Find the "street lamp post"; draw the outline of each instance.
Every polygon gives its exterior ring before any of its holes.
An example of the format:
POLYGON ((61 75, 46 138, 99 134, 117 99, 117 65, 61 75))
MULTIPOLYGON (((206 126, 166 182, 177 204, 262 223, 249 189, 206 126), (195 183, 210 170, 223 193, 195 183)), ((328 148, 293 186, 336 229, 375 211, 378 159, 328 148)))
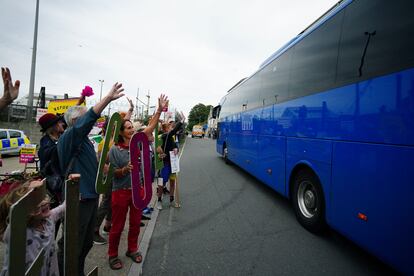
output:
POLYGON ((34 89, 35 79, 35 72, 36 62, 37 42, 38 25, 39 9, 39 0, 37 0, 36 3, 35 25, 34 30, 34 37, 33 41, 32 58, 31 70, 30 81, 29 89, 28 102, 28 119, 30 122, 32 118, 33 106, 34 89))
POLYGON ((102 97, 102 89, 104 81, 105 80, 99 80, 100 84, 101 82, 100 93, 100 101, 102 97))
POLYGON ((146 94, 147 100, 147 114, 145 115, 149 116, 149 109, 150 97, 149 90, 147 96, 146 94))

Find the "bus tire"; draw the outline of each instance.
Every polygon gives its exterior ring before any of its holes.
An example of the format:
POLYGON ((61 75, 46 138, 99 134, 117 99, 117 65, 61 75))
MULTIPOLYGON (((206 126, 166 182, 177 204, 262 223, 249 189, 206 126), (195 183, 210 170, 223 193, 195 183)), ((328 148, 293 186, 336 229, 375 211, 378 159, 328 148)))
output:
POLYGON ((229 164, 230 166, 231 162, 228 158, 228 151, 227 147, 224 147, 223 150, 223 159, 228 166, 229 164))
POLYGON ((296 217, 300 224, 309 231, 316 234, 320 234, 326 229, 325 214, 325 202, 322 188, 318 178, 310 169, 303 169, 296 174, 293 185, 292 201, 296 217))

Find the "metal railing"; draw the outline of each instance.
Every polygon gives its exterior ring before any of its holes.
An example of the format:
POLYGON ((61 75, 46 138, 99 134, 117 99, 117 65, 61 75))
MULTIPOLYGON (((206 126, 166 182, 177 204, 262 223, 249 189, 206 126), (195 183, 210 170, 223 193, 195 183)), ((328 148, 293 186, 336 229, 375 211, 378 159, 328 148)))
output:
POLYGON ((29 117, 29 106, 25 105, 12 104, 8 106, 0 112, 0 122, 20 122, 24 121, 29 122, 36 122, 37 107, 33 107, 30 118, 29 117))

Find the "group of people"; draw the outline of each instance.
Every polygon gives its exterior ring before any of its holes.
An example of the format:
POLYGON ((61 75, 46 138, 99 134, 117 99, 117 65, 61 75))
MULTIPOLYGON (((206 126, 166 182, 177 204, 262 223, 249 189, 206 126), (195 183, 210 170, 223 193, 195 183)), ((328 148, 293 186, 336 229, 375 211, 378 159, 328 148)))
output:
MULTIPOLYGON (((15 203, 31 189, 45 182, 49 195, 30 216, 27 232, 36 236, 37 246, 29 247, 29 239, 26 254, 26 270, 30 265, 30 260, 45 246, 50 254, 45 260, 42 270, 42 275, 63 275, 63 236, 58 242, 58 249, 55 253, 55 240, 65 206, 63 192, 64 180, 74 174, 80 174, 79 185, 79 240, 77 241, 79 249, 79 275, 84 275, 85 259, 93 245, 94 240, 105 217, 106 221, 102 231, 109 233, 108 260, 110 268, 115 270, 123 268, 123 264, 118 255, 120 239, 129 210, 128 248, 125 255, 138 264, 143 261, 138 246, 138 239, 143 210, 137 209, 132 201, 131 169, 129 144, 135 132, 140 131, 146 134, 150 143, 152 181, 157 177, 164 179, 157 188, 158 196, 157 208, 162 210, 162 197, 166 183, 170 182, 170 203, 174 202, 175 177, 171 172, 170 151, 175 154, 179 151, 173 135, 180 129, 185 118, 181 115, 181 121, 176 124, 170 121, 160 122, 160 115, 168 105, 168 98, 162 94, 158 100, 158 108, 146 126, 134 124, 130 119, 133 111, 132 101, 128 112, 121 112, 122 121, 117 144, 112 142, 104 172, 110 163, 114 166, 114 173, 110 189, 103 196, 100 206, 98 208, 99 196, 95 189, 95 183, 98 170, 98 161, 97 154, 88 136, 100 115, 108 104, 124 96, 122 84, 116 82, 105 97, 89 110, 84 106, 78 105, 69 108, 63 118, 49 113, 42 116, 39 121, 43 135, 38 153, 40 161, 40 170, 43 178, 42 182, 31 180, 8 193, 0 202, 0 234, 4 242, 8 242, 9 232, 8 217, 11 205, 15 203), (154 148, 154 129, 158 126, 162 130, 160 147, 154 148), (155 150, 163 161, 164 167, 159 171, 155 170, 154 162, 155 150)), ((1 69, 5 83, 5 93, 11 82, 10 71, 1 69)), ((3 269, 0 275, 7 275, 8 252, 6 252, 3 269)), ((100 144, 98 155, 103 148, 100 144)))

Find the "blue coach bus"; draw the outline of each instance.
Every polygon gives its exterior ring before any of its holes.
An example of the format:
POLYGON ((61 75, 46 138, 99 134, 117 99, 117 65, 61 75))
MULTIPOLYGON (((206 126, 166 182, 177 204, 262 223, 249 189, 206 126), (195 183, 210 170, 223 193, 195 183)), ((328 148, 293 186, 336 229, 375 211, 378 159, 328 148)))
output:
POLYGON ((297 219, 304 227, 313 232, 318 232, 330 226, 401 272, 413 275, 414 238, 414 184, 414 128, 414 1, 398 0, 345 0, 339 2, 316 21, 266 60, 254 74, 233 86, 213 110, 213 117, 218 118, 217 152, 228 162, 233 162, 278 192, 291 200, 297 219))

